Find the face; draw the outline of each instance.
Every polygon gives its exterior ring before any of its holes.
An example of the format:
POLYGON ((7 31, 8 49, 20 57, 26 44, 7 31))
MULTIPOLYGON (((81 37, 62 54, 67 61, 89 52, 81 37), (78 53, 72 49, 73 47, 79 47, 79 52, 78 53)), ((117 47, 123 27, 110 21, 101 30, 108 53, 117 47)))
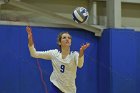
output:
POLYGON ((61 39, 59 43, 61 46, 62 47, 70 47, 71 43, 71 37, 68 33, 64 33, 63 35, 62 33, 61 39))

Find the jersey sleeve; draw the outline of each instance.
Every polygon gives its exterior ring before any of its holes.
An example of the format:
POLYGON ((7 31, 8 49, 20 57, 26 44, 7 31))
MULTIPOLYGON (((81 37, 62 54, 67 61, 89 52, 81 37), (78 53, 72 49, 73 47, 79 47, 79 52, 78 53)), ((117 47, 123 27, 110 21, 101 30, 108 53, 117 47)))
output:
POLYGON ((51 60, 54 55, 58 50, 57 49, 45 51, 36 51, 36 50, 34 46, 29 46, 30 55, 35 58, 40 58, 48 60, 51 60))
POLYGON ((84 61, 84 57, 83 55, 80 59, 79 56, 79 54, 76 50, 74 53, 74 59, 76 63, 76 64, 80 69, 83 65, 84 61))

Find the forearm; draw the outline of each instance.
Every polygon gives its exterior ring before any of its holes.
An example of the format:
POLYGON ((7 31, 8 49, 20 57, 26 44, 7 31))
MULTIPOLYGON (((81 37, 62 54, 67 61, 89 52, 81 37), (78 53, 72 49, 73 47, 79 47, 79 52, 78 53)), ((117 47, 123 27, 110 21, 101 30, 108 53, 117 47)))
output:
POLYGON ((33 46, 34 44, 32 35, 30 36, 28 36, 28 44, 29 46, 33 46))
POLYGON ((28 45, 30 53, 31 56, 35 58, 37 58, 37 53, 35 52, 37 52, 35 48, 34 49, 34 45, 29 43, 28 45))
POLYGON ((79 69, 80 68, 83 66, 84 60, 84 53, 85 49, 89 47, 90 43, 86 43, 86 44, 81 46, 79 54, 78 65, 79 69))

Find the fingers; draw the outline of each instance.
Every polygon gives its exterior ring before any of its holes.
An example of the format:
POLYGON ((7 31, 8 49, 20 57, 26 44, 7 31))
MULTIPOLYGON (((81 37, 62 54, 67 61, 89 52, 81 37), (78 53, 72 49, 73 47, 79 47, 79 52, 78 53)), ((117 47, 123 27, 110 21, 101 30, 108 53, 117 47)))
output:
POLYGON ((84 53, 85 49, 89 47, 90 45, 90 43, 85 43, 87 44, 83 44, 80 49, 79 56, 81 57, 84 53))
POLYGON ((84 50, 90 46, 90 43, 85 43, 87 44, 83 44, 80 49, 81 51, 81 49, 84 50))
POLYGON ((85 49, 89 47, 90 45, 90 43, 86 43, 85 48, 85 49))
POLYGON ((26 29, 28 36, 28 38, 32 38, 32 32, 31 27, 27 26, 26 29))
POLYGON ((27 25, 26 30, 29 31, 30 30, 31 32, 31 28, 28 26, 27 25))
POLYGON ((86 44, 89 48, 90 44, 90 43, 86 43, 86 44))
POLYGON ((27 26, 26 29, 27 33, 30 34, 31 34, 31 27, 27 26))

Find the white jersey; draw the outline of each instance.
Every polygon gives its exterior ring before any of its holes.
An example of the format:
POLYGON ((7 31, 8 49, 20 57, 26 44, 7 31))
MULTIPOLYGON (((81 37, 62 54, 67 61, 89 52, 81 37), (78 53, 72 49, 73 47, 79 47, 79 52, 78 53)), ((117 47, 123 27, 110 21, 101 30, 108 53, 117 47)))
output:
MULTIPOLYGON (((52 61, 53 71, 50 77, 50 81, 63 92, 66 93, 76 93, 76 86, 75 84, 76 74, 78 63, 79 53, 75 51, 76 52, 72 52, 64 59, 62 59, 62 55, 61 54, 57 49, 45 51, 44 52, 42 51, 36 51, 34 47, 29 47, 31 55, 36 58, 39 58, 48 59, 46 60, 50 59, 52 61)), ((83 62, 83 58, 82 56, 82 60, 83 62)))

